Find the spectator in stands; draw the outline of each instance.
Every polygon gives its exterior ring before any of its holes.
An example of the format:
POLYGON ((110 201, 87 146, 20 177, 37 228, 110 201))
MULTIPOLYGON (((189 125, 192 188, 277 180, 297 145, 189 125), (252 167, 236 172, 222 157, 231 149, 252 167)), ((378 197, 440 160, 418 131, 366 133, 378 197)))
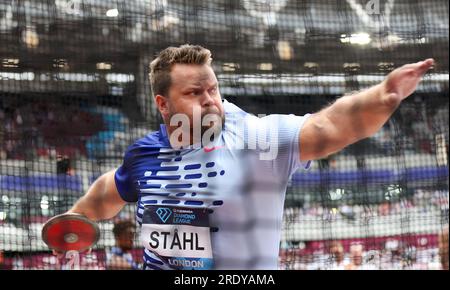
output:
POLYGON ((359 244, 355 244, 350 246, 350 262, 345 267, 346 270, 360 270, 363 263, 363 245, 359 244))
POLYGON ((440 233, 439 238, 439 253, 443 271, 444 270, 449 270, 449 228, 448 226, 444 228, 444 230, 440 233))
POLYGON ((381 269, 397 270, 401 269, 402 253, 402 249, 399 241, 395 239, 390 239, 386 241, 384 250, 383 251, 381 257, 381 269))
POLYGON ((135 227, 134 223, 128 220, 123 220, 118 222, 114 224, 113 232, 115 240, 115 246, 107 254, 106 268, 112 270, 133 270, 141 268, 139 264, 135 262, 132 256, 131 251, 133 247, 134 238, 135 234, 135 227))
POLYGON ((63 155, 58 155, 57 158, 57 174, 69 175, 73 176, 75 173, 73 167, 72 167, 70 158, 66 155, 62 156, 63 155))
POLYGON ((331 264, 329 269, 334 270, 344 270, 345 268, 344 259, 345 255, 344 253, 344 249, 341 242, 337 241, 333 241, 331 244, 330 249, 331 260, 331 264))
POLYGON ((402 267, 403 270, 426 270, 426 263, 421 262, 423 261, 418 261, 417 256, 417 250, 415 246, 407 246, 405 249, 403 254, 402 267))

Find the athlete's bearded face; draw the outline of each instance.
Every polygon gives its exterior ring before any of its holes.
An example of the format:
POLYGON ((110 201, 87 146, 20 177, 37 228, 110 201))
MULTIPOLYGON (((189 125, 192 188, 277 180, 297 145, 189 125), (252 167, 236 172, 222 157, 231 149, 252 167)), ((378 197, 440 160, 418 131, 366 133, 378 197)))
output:
POLYGON ((177 126, 170 126, 170 121, 173 116, 177 114, 184 114, 189 118, 190 124, 189 133, 191 137, 191 144, 198 142, 192 134, 194 126, 199 126, 202 128, 195 128, 201 132, 201 138, 206 130, 211 129, 218 132, 222 129, 225 119, 223 106, 218 86, 218 81, 210 65, 176 64, 172 67, 171 74, 171 84, 168 95, 161 98, 156 97, 159 109, 167 126, 169 135, 177 126), (199 123, 199 115, 194 118, 194 114, 200 115, 201 119, 199 123))

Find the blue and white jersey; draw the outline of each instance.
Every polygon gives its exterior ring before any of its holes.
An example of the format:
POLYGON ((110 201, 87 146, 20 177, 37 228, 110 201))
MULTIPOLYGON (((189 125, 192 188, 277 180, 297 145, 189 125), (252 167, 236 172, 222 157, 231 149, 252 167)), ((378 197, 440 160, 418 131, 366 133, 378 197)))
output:
POLYGON ((122 166, 115 173, 116 186, 124 201, 137 203, 136 220, 141 226, 141 239, 144 250, 144 268, 149 269, 277 269, 286 187, 292 174, 302 165, 307 168, 309 164, 300 164, 299 135, 302 127, 309 114, 302 117, 291 115, 271 115, 260 118, 247 113, 224 99, 225 123, 222 132, 211 147, 179 149, 173 149, 170 144, 165 126, 161 125, 159 131, 151 133, 136 142, 127 149, 122 166))
POLYGON ((114 263, 113 259, 118 257, 122 258, 126 263, 128 263, 131 269, 137 270, 141 268, 139 264, 135 262, 131 253, 129 252, 125 252, 119 247, 114 246, 110 250, 106 252, 106 267, 108 268, 114 263))

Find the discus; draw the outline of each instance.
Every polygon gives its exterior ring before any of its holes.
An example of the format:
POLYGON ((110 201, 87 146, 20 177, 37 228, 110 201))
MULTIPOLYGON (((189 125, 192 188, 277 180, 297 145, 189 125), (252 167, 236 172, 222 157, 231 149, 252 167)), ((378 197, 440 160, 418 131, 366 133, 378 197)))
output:
POLYGON ((64 252, 73 251, 82 252, 91 248, 96 244, 100 236, 99 226, 81 214, 69 213, 64 213, 66 214, 57 215, 46 222, 42 230, 42 238, 49 248, 59 252, 64 252))

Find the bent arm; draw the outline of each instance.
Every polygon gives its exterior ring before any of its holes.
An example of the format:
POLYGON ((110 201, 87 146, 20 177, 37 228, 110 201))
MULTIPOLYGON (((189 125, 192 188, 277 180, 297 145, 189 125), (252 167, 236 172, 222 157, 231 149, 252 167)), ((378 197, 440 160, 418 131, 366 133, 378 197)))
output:
POLYGON ((387 121, 399 106, 401 101, 413 93, 425 72, 433 65, 433 59, 428 59, 426 61, 405 65, 391 72, 383 82, 366 90, 353 95, 345 96, 338 99, 335 103, 313 115, 306 121, 300 134, 299 141, 301 152, 300 157, 302 162, 322 158, 341 150, 347 146, 360 140, 371 136, 377 132, 387 121))
POLYGON ((116 187, 115 180, 114 181, 115 170, 111 170, 98 178, 91 186, 85 195, 78 200, 75 204, 67 213, 79 213, 94 221, 109 219, 113 217, 128 203, 122 199, 116 187))

